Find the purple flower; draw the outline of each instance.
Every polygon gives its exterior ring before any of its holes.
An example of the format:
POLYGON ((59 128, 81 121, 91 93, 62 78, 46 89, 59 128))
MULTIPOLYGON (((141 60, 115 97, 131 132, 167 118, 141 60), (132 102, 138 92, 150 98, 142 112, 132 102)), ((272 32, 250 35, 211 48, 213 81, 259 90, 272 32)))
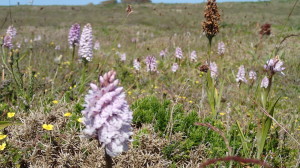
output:
POLYGON ((12 37, 13 38, 16 36, 17 32, 16 28, 12 26, 9 26, 6 32, 6 35, 8 35, 12 37))
POLYGON ((197 56, 196 51, 193 50, 190 55, 190 60, 196 62, 197 60, 197 56))
POLYGON ((133 37, 131 40, 132 43, 136 43, 140 40, 137 38, 133 37))
POLYGON ((261 88, 267 88, 269 85, 269 81, 268 77, 265 76, 262 80, 261 84, 261 88))
POLYGON ((249 79, 255 81, 257 79, 257 75, 255 71, 251 70, 249 73, 249 79))
POLYGON ((223 55, 225 52, 225 44, 223 42, 219 42, 218 45, 218 53, 219 55, 223 55))
POLYGON ((8 34, 4 36, 3 42, 3 46, 8 48, 11 49, 13 48, 12 40, 12 36, 11 36, 8 34))
POLYGON ((80 40, 79 49, 78 53, 80 58, 85 59, 87 61, 91 61, 91 60, 93 56, 93 44, 92 40, 93 40, 92 30, 91 23, 90 25, 89 23, 85 25, 82 32, 80 40))
POLYGON ((22 44, 19 42, 16 43, 17 48, 19 48, 20 49, 22 44))
POLYGON ((283 63, 284 62, 280 60, 276 57, 274 58, 273 58, 267 61, 265 65, 264 64, 264 69, 272 74, 272 75, 276 73, 277 72, 281 72, 284 76, 284 73, 282 72, 285 68, 286 67, 282 67, 283 63))
POLYGON ((172 68, 171 67, 172 72, 176 72, 178 70, 179 66, 177 63, 173 63, 172 68))
POLYGON ((60 50, 60 48, 61 50, 60 45, 56 45, 55 50, 60 50))
POLYGON ((157 67, 156 58, 153 56, 147 56, 145 61, 147 68, 147 72, 153 72, 157 71, 157 67))
POLYGON ((175 57, 179 59, 182 59, 183 57, 182 49, 179 47, 177 47, 175 53, 175 57))
POLYGON ((124 62, 126 61, 126 53, 118 53, 121 61, 124 62))
POLYGON ((76 23, 72 25, 69 31, 68 41, 70 46, 70 47, 74 47, 74 46, 79 44, 80 38, 80 25, 77 23, 76 23))
POLYGON ((133 63, 133 67, 134 67, 136 71, 139 71, 141 66, 140 63, 139 59, 134 59, 133 63))
POLYGON ((217 78, 218 74, 218 68, 216 63, 215 62, 211 62, 209 68, 211 72, 211 77, 215 79, 217 78))
POLYGON ((94 50, 99 50, 100 48, 100 42, 97 40, 94 45, 94 50))
POLYGON ((39 35, 33 38, 35 39, 32 41, 40 41, 42 39, 41 35, 39 35))
POLYGON ((118 87, 119 81, 115 79, 116 73, 117 72, 111 71, 99 77, 100 87, 95 84, 90 84, 91 89, 85 97, 85 102, 84 107, 86 108, 82 111, 83 117, 83 121, 85 128, 83 131, 85 135, 92 137, 97 138, 100 143, 105 146, 107 154, 111 156, 116 156, 120 154, 124 151, 128 151, 128 144, 130 141, 130 137, 133 133, 132 132, 131 124, 132 120, 132 113, 126 100, 125 99, 125 94, 122 87, 118 87))
POLYGON ((240 82, 238 83, 242 82, 247 83, 247 80, 245 76, 246 76, 246 74, 245 70, 244 65, 241 65, 239 68, 238 72, 236 76, 236 82, 240 82))
POLYGON ((161 58, 162 57, 166 57, 166 50, 161 50, 160 53, 161 58))
POLYGON ((3 39, 3 46, 8 48, 11 49, 13 48, 12 40, 16 35, 17 33, 16 28, 12 27, 14 26, 9 26, 6 32, 6 34, 3 39))

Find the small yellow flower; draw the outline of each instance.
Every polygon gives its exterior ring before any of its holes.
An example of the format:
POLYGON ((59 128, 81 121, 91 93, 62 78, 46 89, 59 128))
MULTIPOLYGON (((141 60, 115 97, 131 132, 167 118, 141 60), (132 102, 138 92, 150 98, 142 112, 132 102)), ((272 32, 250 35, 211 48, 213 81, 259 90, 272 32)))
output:
POLYGON ((157 86, 153 87, 156 89, 159 87, 157 86))
POLYGON ((188 97, 183 97, 181 98, 186 99, 188 97))
POLYGON ((81 123, 83 122, 83 118, 78 118, 77 121, 81 123))
POLYGON ((49 130, 53 130, 53 125, 49 124, 43 124, 42 127, 46 130, 51 131, 49 130))
POLYGON ((71 86, 69 88, 71 91, 73 87, 71 86))
POLYGON ((133 93, 130 91, 127 92, 129 96, 130 95, 133 93))
POLYGON ((0 149, 1 151, 5 149, 6 145, 5 141, 4 144, 3 142, 0 146, 0 149))
POLYGON ((222 115, 221 116, 225 115, 227 113, 222 112, 218 114, 222 115))
POLYGON ((76 85, 74 85, 73 88, 76 88, 76 85))
POLYGON ((58 104, 58 101, 57 100, 53 100, 52 103, 54 104, 58 104))
POLYGON ((13 112, 9 112, 8 114, 7 112, 7 117, 10 118, 14 117, 15 115, 15 113, 13 112))
POLYGON ((193 103, 194 102, 190 100, 189 103, 193 103))
POLYGON ((8 136, 6 135, 0 134, 0 140, 2 140, 6 138, 8 136))
POLYGON ((70 114, 72 113, 68 112, 63 115, 66 117, 68 117, 72 115, 70 114))
POLYGON ((199 81, 194 82, 197 84, 199 84, 199 81))
POLYGON ((70 62, 68 61, 64 62, 63 61, 63 65, 70 65, 70 62))

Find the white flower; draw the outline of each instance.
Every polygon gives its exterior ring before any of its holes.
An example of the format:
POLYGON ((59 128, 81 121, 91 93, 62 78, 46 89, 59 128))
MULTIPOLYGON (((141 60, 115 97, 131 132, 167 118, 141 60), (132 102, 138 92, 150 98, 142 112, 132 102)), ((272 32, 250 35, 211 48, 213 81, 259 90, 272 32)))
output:
POLYGON ((211 62, 210 65, 209 70, 210 68, 211 73, 211 77, 215 79, 217 78, 218 74, 218 68, 216 63, 215 62, 211 62))
POLYGON ((127 61, 126 60, 126 53, 119 53, 120 60, 123 62, 127 61))
POLYGON ((134 66, 135 70, 139 71, 141 66, 140 63, 141 62, 137 59, 134 59, 133 64, 133 68, 134 66))
POLYGON ((93 41, 92 29, 91 25, 89 23, 85 25, 82 32, 79 45, 79 49, 78 53, 79 57, 86 60, 87 61, 91 61, 93 56, 93 44, 92 39, 93 41))
POLYGON ((219 55, 223 55, 225 52, 225 44, 223 42, 219 42, 218 45, 218 53, 219 55))
POLYGON ((270 73, 275 74, 277 72, 281 72, 284 76, 284 73, 282 71, 286 68, 281 66, 283 66, 283 61, 279 60, 276 56, 275 58, 273 58, 267 61, 265 65, 264 64, 264 69, 267 71, 272 72, 270 73))
POLYGON ((177 47, 175 53, 175 57, 179 59, 182 59, 183 58, 183 54, 181 48, 179 47, 177 47))
POLYGON ((94 50, 99 50, 100 48, 100 42, 97 40, 94 45, 94 50))
POLYGON ((268 77, 265 76, 262 80, 261 85, 262 88, 267 88, 269 85, 269 81, 268 77))
POLYGON ((245 76, 246 76, 244 65, 241 65, 239 68, 236 78, 236 82, 242 82, 247 83, 247 80, 245 76))
POLYGON ((197 56, 196 51, 193 50, 190 55, 190 60, 196 62, 197 60, 197 56))
POLYGON ((171 67, 172 72, 176 72, 178 70, 179 66, 177 63, 173 63, 172 68, 171 67))
POLYGON ((113 70, 99 77, 100 87, 94 84, 90 84, 91 88, 85 98, 85 102, 84 107, 86 108, 82 111, 83 117, 83 121, 85 128, 83 131, 86 135, 92 137, 97 138, 99 142, 105 146, 107 154, 111 156, 116 156, 120 154, 124 151, 128 151, 128 144, 130 141, 130 137, 133 133, 132 132, 131 124, 132 118, 132 113, 126 100, 125 99, 125 94, 122 87, 118 87, 119 81, 115 79, 116 74, 113 70))
POLYGON ((254 80, 254 82, 257 78, 257 75, 255 71, 251 70, 249 73, 249 78, 250 80, 254 80))

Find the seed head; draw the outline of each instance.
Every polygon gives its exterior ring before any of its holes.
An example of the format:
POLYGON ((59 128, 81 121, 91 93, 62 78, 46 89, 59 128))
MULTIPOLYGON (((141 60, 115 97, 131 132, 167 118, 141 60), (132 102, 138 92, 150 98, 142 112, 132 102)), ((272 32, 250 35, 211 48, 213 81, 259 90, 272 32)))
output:
POLYGON ((261 31, 260 29, 259 33, 261 36, 267 35, 268 37, 271 33, 271 24, 265 23, 267 24, 263 24, 261 27, 261 31))
POLYGON ((206 5, 204 13, 205 21, 203 21, 202 25, 203 31, 209 39, 212 39, 219 31, 219 27, 218 23, 220 20, 220 16, 217 5, 216 0, 208 0, 206 5))

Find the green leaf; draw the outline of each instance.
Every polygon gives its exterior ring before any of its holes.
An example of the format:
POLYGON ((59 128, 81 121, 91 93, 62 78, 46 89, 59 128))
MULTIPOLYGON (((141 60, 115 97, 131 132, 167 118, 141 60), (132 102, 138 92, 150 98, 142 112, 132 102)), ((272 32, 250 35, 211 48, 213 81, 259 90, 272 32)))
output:
POLYGON ((21 125, 21 123, 8 121, 0 121, 0 130, 1 130, 9 126, 14 125, 21 125))
POLYGON ((243 152, 246 157, 249 157, 249 151, 250 151, 248 147, 248 142, 250 141, 246 139, 238 121, 236 121, 240 135, 241 135, 241 139, 243 148, 242 147, 243 152))
MULTIPOLYGON (((272 120, 271 118, 267 116, 265 120, 263 121, 262 125, 262 129, 259 133, 258 131, 258 147, 257 158, 260 158, 261 153, 262 154, 265 144, 267 136, 269 132, 270 128, 272 124, 272 120)), ((268 111, 269 115, 273 117, 276 104, 277 104, 280 98, 280 96, 273 104, 273 105, 269 107, 268 111)))

